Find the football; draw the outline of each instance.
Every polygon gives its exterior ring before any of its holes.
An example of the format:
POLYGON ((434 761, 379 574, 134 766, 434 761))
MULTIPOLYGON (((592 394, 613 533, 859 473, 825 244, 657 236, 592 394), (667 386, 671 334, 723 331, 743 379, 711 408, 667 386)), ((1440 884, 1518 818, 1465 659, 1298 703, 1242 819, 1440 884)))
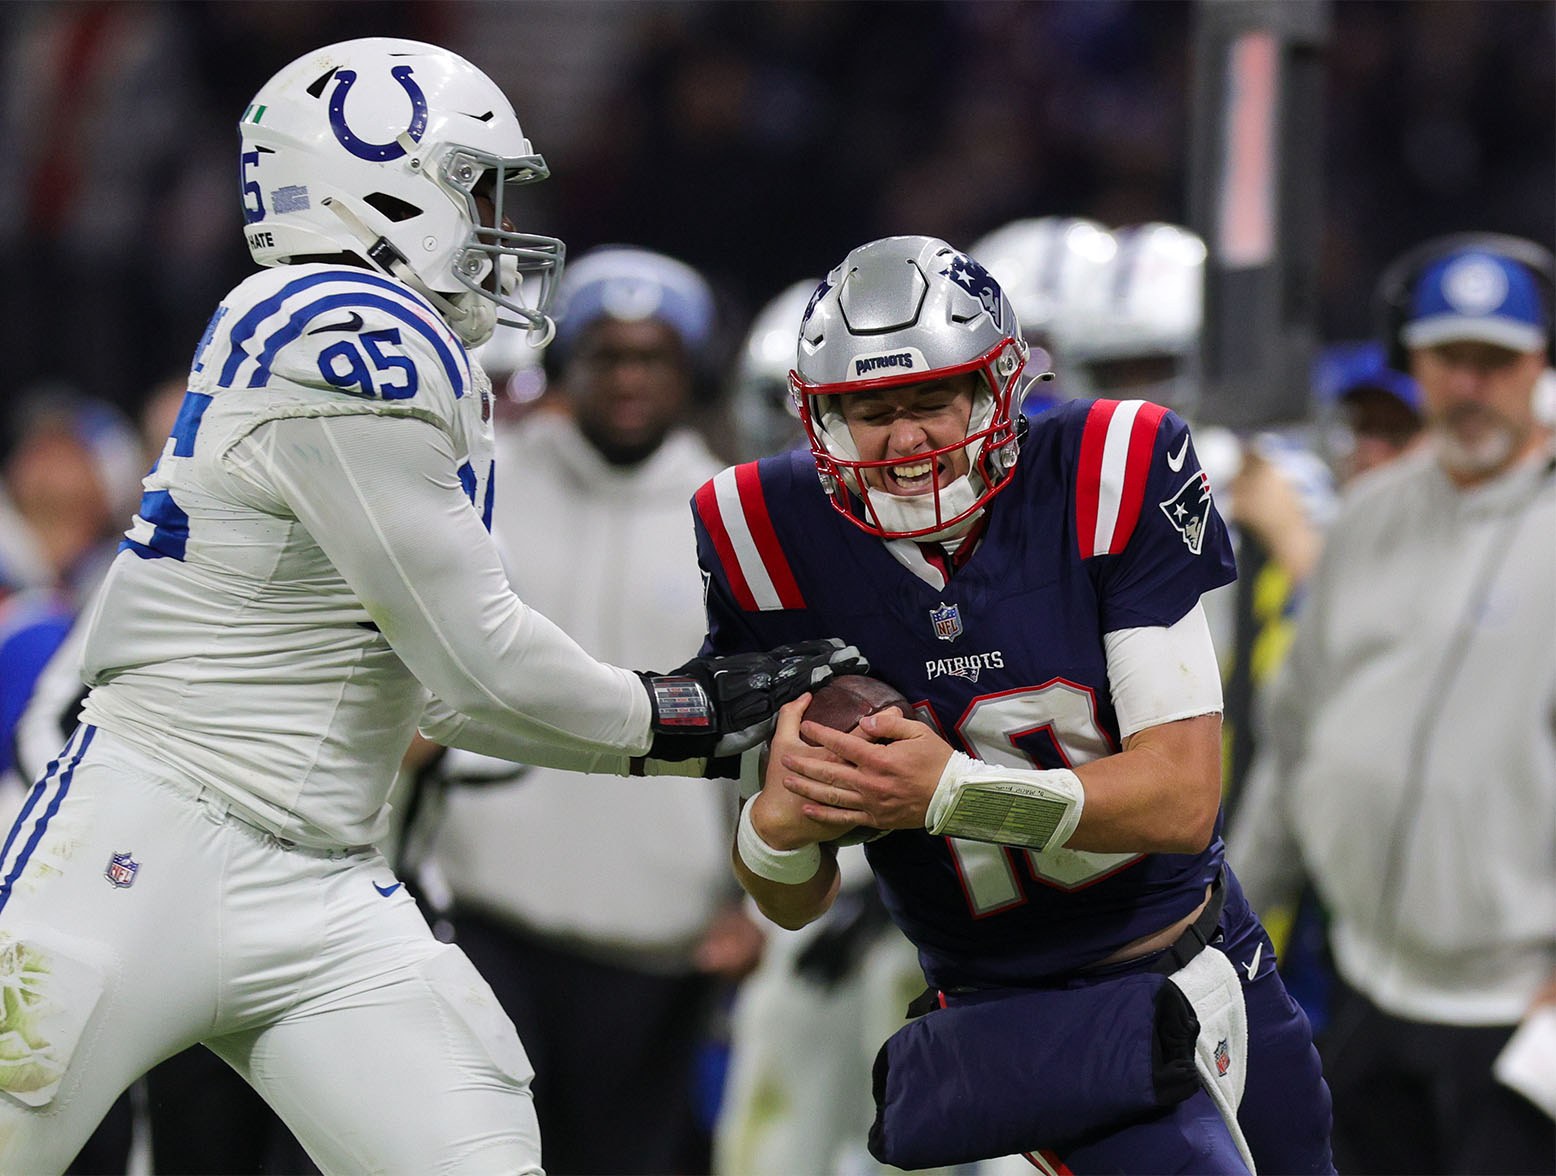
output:
POLYGON ((878 679, 863 675, 841 675, 833 678, 815 691, 803 718, 834 730, 851 732, 860 719, 891 706, 897 706, 906 717, 913 717, 913 707, 910 701, 893 687, 878 679))
MULTIPOLYGON (((897 706, 906 717, 913 717, 914 710, 911 702, 893 687, 878 679, 862 675, 842 675, 833 678, 814 693, 803 718, 835 730, 850 732, 862 718, 892 706, 897 706)), ((839 847, 867 842, 884 835, 885 831, 861 824, 825 843, 839 847)))

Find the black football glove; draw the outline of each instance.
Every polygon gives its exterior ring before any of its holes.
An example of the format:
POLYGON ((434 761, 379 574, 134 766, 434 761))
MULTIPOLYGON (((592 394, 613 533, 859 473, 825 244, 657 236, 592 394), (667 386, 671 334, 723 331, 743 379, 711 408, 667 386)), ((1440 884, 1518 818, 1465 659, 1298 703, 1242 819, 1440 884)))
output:
POLYGON ((652 708, 652 739, 647 759, 674 762, 736 755, 769 739, 775 727, 777 710, 793 699, 824 684, 835 675, 866 673, 869 665, 856 648, 834 638, 783 645, 765 653, 696 657, 668 675, 639 674, 649 692, 652 708))

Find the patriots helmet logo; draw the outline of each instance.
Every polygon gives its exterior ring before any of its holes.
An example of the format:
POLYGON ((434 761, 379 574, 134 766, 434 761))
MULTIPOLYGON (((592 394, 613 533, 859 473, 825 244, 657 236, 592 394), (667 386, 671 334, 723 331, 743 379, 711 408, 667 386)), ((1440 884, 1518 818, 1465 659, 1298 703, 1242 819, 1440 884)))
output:
POLYGON ((830 281, 824 278, 818 285, 806 306, 801 322, 802 328, 809 320, 816 306, 832 287, 830 281))
POLYGON ((1172 498, 1158 504, 1191 552, 1197 556, 1201 553, 1210 512, 1211 492, 1208 476, 1202 470, 1194 472, 1172 498))
POLYGON ((978 299, 997 327, 1003 330, 1002 315, 1002 292, 1000 286, 990 273, 977 260, 962 254, 955 254, 948 268, 941 274, 978 299))

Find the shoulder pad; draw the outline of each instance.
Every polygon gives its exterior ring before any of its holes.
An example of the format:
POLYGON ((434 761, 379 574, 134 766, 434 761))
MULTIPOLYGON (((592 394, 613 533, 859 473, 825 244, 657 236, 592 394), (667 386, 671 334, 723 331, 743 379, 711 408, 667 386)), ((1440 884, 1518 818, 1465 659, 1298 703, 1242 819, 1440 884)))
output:
POLYGON ((716 570, 721 571, 737 604, 747 612, 802 608, 806 603, 776 533, 763 488, 763 471, 779 470, 782 457, 728 467, 696 491, 693 504, 699 530, 704 533, 716 559, 716 570))
POLYGON ((276 267, 259 272, 233 290, 214 316, 195 359, 190 385, 212 393, 227 389, 259 389, 277 381, 451 419, 453 403, 473 389, 470 362, 461 343, 430 305, 403 282, 359 269, 318 264, 276 267))

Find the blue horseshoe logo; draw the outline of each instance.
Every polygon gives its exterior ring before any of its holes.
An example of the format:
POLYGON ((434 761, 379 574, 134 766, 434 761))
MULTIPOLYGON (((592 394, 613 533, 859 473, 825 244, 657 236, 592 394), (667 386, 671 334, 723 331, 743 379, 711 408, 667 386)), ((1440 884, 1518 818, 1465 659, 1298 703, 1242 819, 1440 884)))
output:
MULTIPOLYGON (((342 68, 336 75, 336 85, 331 95, 328 110, 330 126, 338 142, 353 155, 366 160, 380 162, 396 159, 406 154, 404 146, 396 139, 384 144, 369 143, 357 137, 345 123, 344 106, 346 95, 357 79, 357 72, 342 68)), ((424 93, 412 77, 412 68, 406 64, 391 69, 391 75, 404 89, 413 106, 412 120, 406 132, 413 141, 419 142, 426 128, 428 108, 424 93)))

